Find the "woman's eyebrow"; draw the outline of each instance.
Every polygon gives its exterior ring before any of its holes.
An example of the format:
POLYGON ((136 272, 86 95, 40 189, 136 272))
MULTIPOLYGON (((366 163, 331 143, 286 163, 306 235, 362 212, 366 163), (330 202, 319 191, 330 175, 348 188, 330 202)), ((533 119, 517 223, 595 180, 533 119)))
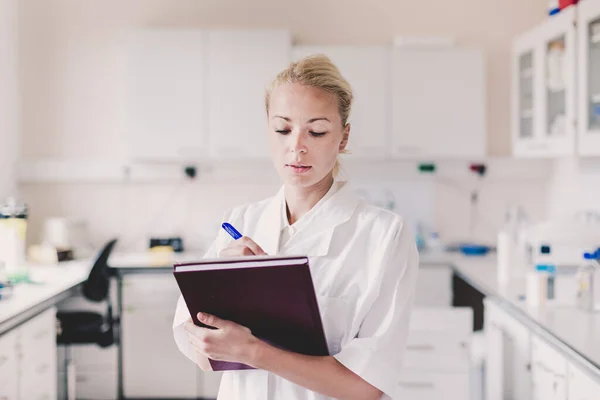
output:
MULTIPOLYGON (((328 118, 324 117, 318 117, 316 118, 312 118, 307 121, 308 123, 312 123, 317 121, 324 120, 330 122, 330 121, 328 118)), ((274 115, 273 118, 279 118, 284 120, 288 122, 292 122, 290 118, 278 115, 274 115)))

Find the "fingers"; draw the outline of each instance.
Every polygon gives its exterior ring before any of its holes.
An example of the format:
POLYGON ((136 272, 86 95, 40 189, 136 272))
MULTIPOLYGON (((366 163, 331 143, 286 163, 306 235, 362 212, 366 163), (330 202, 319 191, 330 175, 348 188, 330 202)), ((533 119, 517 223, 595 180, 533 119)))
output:
POLYGON ((229 321, 226 321, 215 316, 210 314, 199 312, 197 315, 198 320, 206 325, 220 329, 223 329, 227 327, 229 321))
POLYGON ((262 255, 266 255, 263 249, 255 242, 250 238, 245 236, 232 242, 227 246, 220 252, 220 256, 243 256, 262 255))
POLYGON ((241 238, 237 241, 242 241, 243 244, 247 247, 256 255, 266 255, 262 248, 251 239, 245 236, 241 238))

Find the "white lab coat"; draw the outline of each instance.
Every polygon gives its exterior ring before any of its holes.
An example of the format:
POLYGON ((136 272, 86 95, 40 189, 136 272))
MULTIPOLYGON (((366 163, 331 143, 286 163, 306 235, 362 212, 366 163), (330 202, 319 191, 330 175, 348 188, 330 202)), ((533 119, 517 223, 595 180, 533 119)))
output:
MULTIPOLYGON (((285 226, 282 209, 285 205, 283 188, 273 198, 229 210, 224 218, 245 235, 253 239, 268 254, 308 255, 310 266, 329 349, 337 360, 369 383, 383 391, 385 399, 398 399, 401 366, 407 337, 418 268, 418 254, 411 231, 399 215, 367 204, 360 199, 350 184, 335 181, 337 192, 317 204, 310 213, 300 219, 301 226, 280 249, 279 243, 281 230, 285 226)), ((219 400, 323 400, 329 398, 308 390, 267 371, 224 371, 219 392, 219 400)), ((195 356, 183 327, 190 316, 184 302, 180 296, 174 320, 174 336, 179 349, 194 362, 195 356)), ((220 251, 232 240, 226 232, 221 231, 205 257, 217 257, 220 251)))

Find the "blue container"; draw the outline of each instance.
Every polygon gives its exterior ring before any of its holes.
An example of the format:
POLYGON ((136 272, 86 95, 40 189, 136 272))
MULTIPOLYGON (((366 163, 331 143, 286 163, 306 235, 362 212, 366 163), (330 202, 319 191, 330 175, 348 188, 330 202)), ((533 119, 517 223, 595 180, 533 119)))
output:
POLYGON ((463 244, 461 245, 460 246, 460 250, 464 255, 471 256, 481 256, 485 255, 490 251, 490 247, 489 246, 473 244, 463 244))

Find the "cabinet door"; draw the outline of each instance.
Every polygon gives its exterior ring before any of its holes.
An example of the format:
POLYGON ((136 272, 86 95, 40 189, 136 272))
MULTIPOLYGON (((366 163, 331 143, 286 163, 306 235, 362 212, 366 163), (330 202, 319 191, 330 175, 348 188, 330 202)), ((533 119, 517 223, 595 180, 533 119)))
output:
POLYGON ((568 400, 593 400, 600 399, 600 376, 592 377, 590 373, 583 370, 569 363, 568 368, 568 400))
POLYGON ((208 31, 208 98, 210 155, 215 158, 226 159, 246 158, 253 159, 270 157, 267 139, 267 120, 264 100, 265 88, 289 62, 291 58, 290 48, 291 40, 288 31, 260 30, 232 31, 208 31))
POLYGON ((20 397, 24 399, 49 400, 56 399, 57 393, 57 359, 56 336, 56 310, 51 308, 19 327, 20 364, 19 389, 20 397))
POLYGON ((309 55, 321 53, 327 55, 339 69, 342 75, 350 84, 353 90, 354 98, 351 114, 349 118, 351 129, 349 144, 347 148, 350 152, 345 158, 350 159, 381 159, 386 156, 389 145, 388 140, 390 129, 389 117, 390 95, 389 90, 390 74, 390 54, 389 49, 383 46, 295 46, 293 50, 293 59, 296 60, 309 55))
POLYGON ((417 281, 417 289, 415 293, 415 307, 452 307, 452 269, 446 265, 428 265, 419 267, 419 275, 417 281))
POLYGON ((563 356, 540 338, 533 336, 531 343, 531 369, 533 398, 543 400, 549 399, 556 400, 567 400, 566 382, 567 374, 567 363, 563 356))
POLYGON ((401 374, 400 383, 399 398, 414 400, 464 399, 469 399, 469 374, 450 374, 423 372, 403 371, 401 374))
POLYGON ((515 400, 526 400, 531 399, 530 334, 528 329, 504 311, 495 303, 486 299, 485 304, 486 337, 488 351, 486 372, 487 376, 486 383, 488 400, 497 400, 508 398, 515 400))
POLYGON ((543 67, 540 71, 544 80, 540 117, 541 121, 540 132, 541 141, 546 147, 541 149, 545 156, 556 156, 575 154, 576 130, 575 122, 576 118, 576 33, 575 23, 576 17, 576 7, 569 7, 554 18, 550 18, 540 28, 541 51, 543 55, 543 67))
POLYGON ((392 72, 392 153, 395 158, 443 157, 448 158, 482 158, 486 151, 486 111, 484 57, 482 51, 452 48, 434 49, 416 49, 395 47, 393 51, 392 72))
POLYGON ((207 129, 206 100, 206 73, 205 32, 197 30, 179 30, 157 29, 132 33, 125 44, 125 127, 128 156, 135 161, 175 161, 196 160, 207 154, 206 133, 207 129))
POLYGON ((0 400, 17 400, 18 396, 18 370, 17 347, 17 337, 14 331, 0 336, 0 400))
MULTIPOLYGON (((159 290, 151 295, 152 286, 147 287, 148 293, 146 297, 127 294, 128 286, 124 286, 122 295, 129 300, 123 305, 122 326, 123 387, 125 397, 132 398, 195 398, 197 389, 196 384, 196 365, 184 356, 178 349, 173 338, 172 324, 177 295, 159 290)), ((150 284, 159 277, 153 276, 141 276, 130 278, 140 283, 137 287, 141 287, 143 283, 150 284)), ((164 279, 168 282, 172 281, 172 276, 165 275, 164 279)))
POLYGON ((542 125, 541 113, 542 109, 543 65, 543 57, 539 50, 540 27, 536 27, 516 39, 513 45, 512 58, 512 128, 513 154, 518 157, 531 157, 537 154, 543 154, 545 147, 539 136, 542 125))
POLYGON ((579 83, 578 98, 578 110, 579 118, 578 133, 579 153, 583 155, 600 155, 600 0, 589 0, 581 2, 577 7, 578 17, 578 41, 579 45, 578 58, 579 83))

